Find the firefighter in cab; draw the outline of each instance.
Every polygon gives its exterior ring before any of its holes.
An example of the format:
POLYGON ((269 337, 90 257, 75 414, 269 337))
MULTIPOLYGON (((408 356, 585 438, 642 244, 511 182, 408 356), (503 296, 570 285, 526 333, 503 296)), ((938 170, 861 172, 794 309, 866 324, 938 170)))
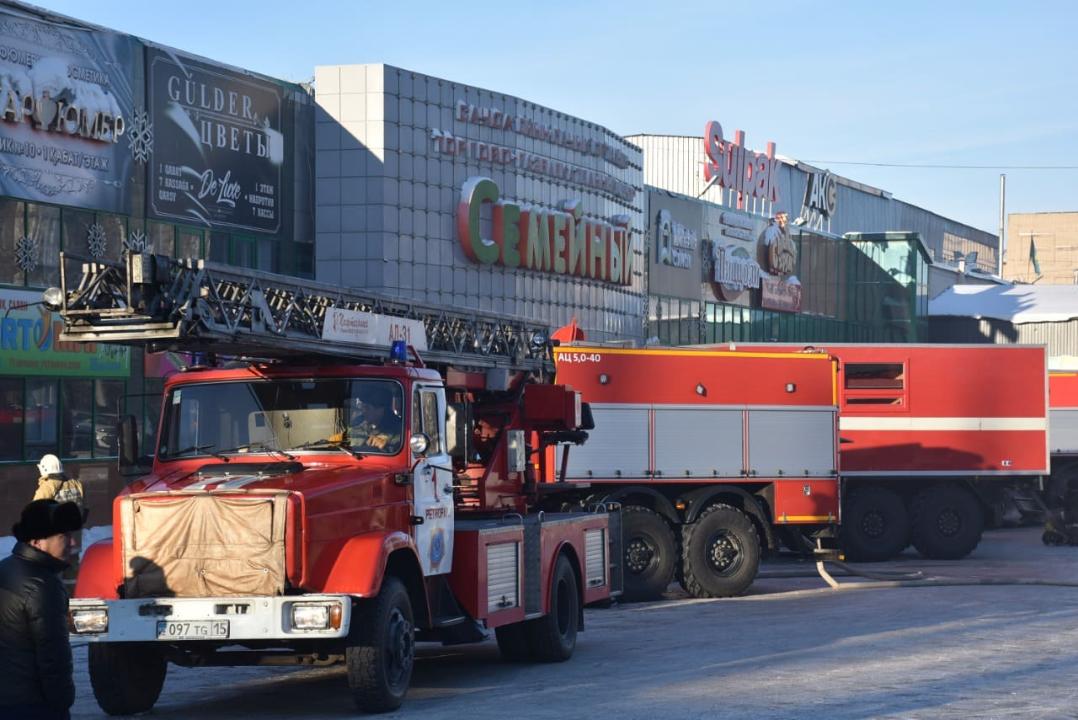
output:
POLYGON ((361 451, 375 451, 394 455, 401 447, 402 424, 400 414, 394 409, 394 393, 390 384, 379 382, 363 383, 357 396, 353 398, 348 438, 352 447, 361 451))

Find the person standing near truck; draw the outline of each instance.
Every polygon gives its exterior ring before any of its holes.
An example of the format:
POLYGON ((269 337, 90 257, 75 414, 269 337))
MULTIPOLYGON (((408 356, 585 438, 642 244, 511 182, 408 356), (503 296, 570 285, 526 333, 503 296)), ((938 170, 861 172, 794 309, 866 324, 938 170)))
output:
MULTIPOLYGON (((77 479, 68 477, 59 458, 53 454, 45 454, 38 465, 40 475, 37 489, 32 500, 52 499, 59 503, 73 502, 79 509, 84 523, 86 519, 84 492, 83 484, 77 479)), ((63 578, 66 585, 73 586, 77 575, 82 546, 82 531, 71 532, 73 549, 70 555, 68 567, 64 570, 63 578)))
POLYGON ((75 697, 72 660, 67 624, 68 597, 59 576, 72 549, 72 534, 81 530, 83 519, 81 510, 73 503, 59 503, 50 499, 32 501, 22 512, 20 521, 11 528, 17 542, 9 557, 0 562, 0 666, 3 670, 3 680, 0 684, 0 717, 27 720, 66 720, 75 697))

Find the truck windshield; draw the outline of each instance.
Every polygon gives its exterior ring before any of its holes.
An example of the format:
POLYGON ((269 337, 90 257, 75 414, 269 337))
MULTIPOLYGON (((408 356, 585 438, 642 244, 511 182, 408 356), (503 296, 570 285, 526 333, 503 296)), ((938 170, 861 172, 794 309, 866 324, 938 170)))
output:
POLYGON ((231 382, 186 385, 172 389, 166 398, 158 454, 161 460, 208 455, 283 450, 288 452, 339 449, 361 454, 396 454, 402 447, 403 407, 401 385, 394 380, 342 379, 231 382))

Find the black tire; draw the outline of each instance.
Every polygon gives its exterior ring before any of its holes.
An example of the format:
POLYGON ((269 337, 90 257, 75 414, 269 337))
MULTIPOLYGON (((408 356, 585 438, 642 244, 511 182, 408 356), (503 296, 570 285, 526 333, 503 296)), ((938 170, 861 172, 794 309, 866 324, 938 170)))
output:
POLYGON ((753 583, 758 571, 761 551, 757 532, 751 520, 739 510, 726 504, 714 504, 705 509, 696 521, 683 527, 681 575, 684 589, 691 595, 698 598, 730 597, 741 594, 753 583))
POLYGON ((384 581, 379 595, 358 605, 353 616, 353 626, 346 652, 347 678, 356 705, 361 711, 371 713, 385 712, 397 709, 402 703, 409 687, 415 658, 414 620, 410 598, 404 585, 397 577, 387 576, 384 581))
POLYGON ((511 662, 522 662, 532 659, 532 652, 529 635, 525 621, 502 626, 495 629, 497 644, 501 655, 504 660, 511 662))
POLYGON ((984 527, 984 512, 976 497, 967 489, 951 484, 942 484, 922 490, 914 499, 912 506, 912 543, 922 556, 933 559, 960 559, 972 552, 980 542, 984 527))
POLYGON ((650 509, 639 506, 625 506, 622 515, 624 546, 624 587, 621 599, 627 602, 656 600, 660 598, 672 581, 677 561, 677 550, 673 532, 662 517, 650 509))
POLYGON ((532 658, 542 662, 561 662, 569 659, 575 650, 580 616, 580 598, 578 581, 572 565, 565 555, 559 555, 552 575, 549 614, 527 622, 526 627, 532 658))
POLYGON ((159 696, 167 673, 167 662, 160 648, 150 645, 138 643, 89 643, 88 670, 94 695, 101 709, 110 715, 128 715, 148 710, 153 707, 159 696))
POLYGON ((897 493, 887 488, 876 486, 867 486, 852 491, 844 504, 840 535, 843 550, 847 560, 859 562, 875 562, 888 560, 899 554, 909 545, 911 528, 909 513, 903 500, 897 493))

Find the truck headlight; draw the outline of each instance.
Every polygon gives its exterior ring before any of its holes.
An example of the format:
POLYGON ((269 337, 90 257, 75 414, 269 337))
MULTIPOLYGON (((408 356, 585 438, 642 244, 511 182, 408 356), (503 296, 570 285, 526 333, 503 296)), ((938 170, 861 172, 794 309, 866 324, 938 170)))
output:
POLYGON ((339 602, 326 603, 293 604, 292 609, 292 627, 297 630, 312 630, 339 629, 341 625, 342 615, 342 608, 339 602))
POLYGON ((69 616, 69 624, 71 631, 77 634, 102 633, 108 631, 108 613, 107 608, 72 609, 69 616))

